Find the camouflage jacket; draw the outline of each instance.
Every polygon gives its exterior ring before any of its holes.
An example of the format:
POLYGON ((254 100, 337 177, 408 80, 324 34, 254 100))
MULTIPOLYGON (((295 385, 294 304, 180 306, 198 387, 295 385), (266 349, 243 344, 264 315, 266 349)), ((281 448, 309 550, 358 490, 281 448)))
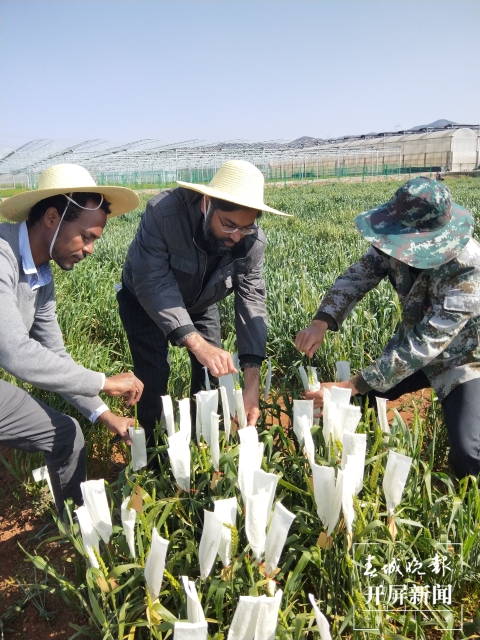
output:
POLYGON ((471 239, 456 258, 436 268, 421 270, 413 270, 404 263, 380 252, 371 246, 365 255, 336 280, 322 301, 316 317, 327 321, 330 329, 336 330, 359 301, 384 278, 388 277, 399 297, 403 314, 395 334, 389 341, 380 356, 357 377, 356 385, 360 393, 365 393, 371 388, 385 392, 416 371, 423 370, 440 399, 445 398, 451 390, 459 384, 480 376, 480 245, 475 239, 471 239))

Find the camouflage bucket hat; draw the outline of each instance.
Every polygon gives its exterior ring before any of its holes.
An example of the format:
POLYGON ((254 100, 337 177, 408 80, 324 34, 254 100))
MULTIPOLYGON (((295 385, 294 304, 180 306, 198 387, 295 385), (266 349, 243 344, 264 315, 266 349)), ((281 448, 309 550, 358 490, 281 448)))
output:
POLYGON ((426 177, 418 177, 407 182, 398 189, 391 200, 375 208, 360 214, 355 218, 355 224, 358 231, 367 241, 385 253, 413 267, 424 269, 434 268, 455 258, 467 243, 473 233, 474 221, 470 212, 452 200, 449 189, 440 182, 426 177))

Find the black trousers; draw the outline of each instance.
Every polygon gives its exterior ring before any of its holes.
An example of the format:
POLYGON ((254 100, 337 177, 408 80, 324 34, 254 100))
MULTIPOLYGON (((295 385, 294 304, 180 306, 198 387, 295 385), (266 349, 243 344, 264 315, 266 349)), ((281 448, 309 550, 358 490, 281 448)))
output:
MULTIPOLYGON (((161 396, 167 394, 168 379, 170 374, 169 345, 168 341, 159 327, 149 316, 133 294, 124 286, 117 294, 120 317, 126 332, 132 356, 135 374, 144 384, 144 390, 137 409, 139 422, 145 430, 148 447, 155 446, 154 430, 162 415, 162 405, 161 396)), ((192 322, 197 330, 206 341, 221 348, 220 314, 216 305, 213 305, 202 313, 191 315, 192 322)), ((205 373, 202 365, 189 351, 192 373, 190 391, 191 397, 205 387, 205 373)), ((214 385, 218 384, 218 379, 210 376, 210 380, 214 385)))
MULTIPOLYGON (((479 476, 480 472, 480 377, 458 385, 441 402, 450 445, 449 461, 459 479, 469 475, 479 476)), ((411 393, 431 386, 424 372, 420 370, 403 380, 393 388, 383 393, 372 390, 363 397, 369 397, 369 406, 375 407, 375 397, 387 398, 389 400, 395 400, 407 393, 411 393)))

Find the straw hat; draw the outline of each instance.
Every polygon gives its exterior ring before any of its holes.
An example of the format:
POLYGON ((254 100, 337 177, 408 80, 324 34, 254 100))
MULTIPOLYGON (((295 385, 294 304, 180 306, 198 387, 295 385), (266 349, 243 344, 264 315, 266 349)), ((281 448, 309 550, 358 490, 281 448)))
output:
POLYGON ((139 199, 136 193, 130 189, 122 187, 104 186, 97 186, 90 174, 85 168, 74 164, 59 164, 50 167, 41 173, 39 178, 37 190, 18 194, 0 202, 0 217, 16 222, 27 220, 30 210, 34 205, 42 200, 55 195, 64 194, 69 194, 73 192, 89 192, 102 194, 111 204, 109 218, 115 217, 135 209, 139 204, 139 199))
POLYGON ((245 207, 273 213, 278 215, 292 217, 291 215, 282 212, 268 206, 264 202, 264 178, 260 170, 248 161, 240 160, 231 160, 224 163, 217 171, 208 185, 204 185, 177 181, 180 186, 193 190, 208 196, 237 204, 245 207))

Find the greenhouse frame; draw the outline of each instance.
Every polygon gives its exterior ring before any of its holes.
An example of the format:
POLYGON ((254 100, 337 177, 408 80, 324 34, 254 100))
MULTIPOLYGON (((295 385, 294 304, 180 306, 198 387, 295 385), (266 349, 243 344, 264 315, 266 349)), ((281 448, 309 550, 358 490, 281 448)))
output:
POLYGON ((66 148, 52 140, 34 140, 15 150, 0 146, 0 185, 36 187, 39 174, 46 168, 55 164, 68 162, 82 165, 92 173, 98 184, 118 184, 127 186, 160 188, 179 180, 194 182, 208 182, 222 163, 231 159, 245 159, 256 165, 268 181, 281 182, 349 176, 373 176, 430 171, 448 171, 463 172, 477 169, 480 164, 480 126, 449 125, 441 129, 362 135, 326 140, 305 137, 292 142, 276 141, 257 142, 233 141, 209 144, 196 140, 164 145, 160 141, 148 139, 115 146, 105 140, 90 140, 66 148))

